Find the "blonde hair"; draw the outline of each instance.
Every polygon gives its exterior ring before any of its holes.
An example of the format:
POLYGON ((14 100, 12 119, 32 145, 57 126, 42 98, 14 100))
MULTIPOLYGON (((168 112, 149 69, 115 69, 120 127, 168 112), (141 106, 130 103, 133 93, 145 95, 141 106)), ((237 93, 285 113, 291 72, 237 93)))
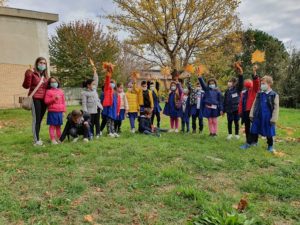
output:
POLYGON ((272 85, 273 85, 273 78, 270 76, 267 75, 263 77, 262 76, 261 81, 265 81, 267 84, 272 85))

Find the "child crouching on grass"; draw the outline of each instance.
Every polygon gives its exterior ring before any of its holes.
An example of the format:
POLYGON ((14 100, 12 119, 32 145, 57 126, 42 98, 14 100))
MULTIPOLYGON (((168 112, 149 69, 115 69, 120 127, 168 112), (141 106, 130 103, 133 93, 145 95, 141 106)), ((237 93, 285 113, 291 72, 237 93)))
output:
POLYGON ((64 93, 62 89, 60 89, 60 85, 58 79, 53 77, 52 76, 49 80, 47 90, 46 92, 44 101, 48 108, 47 123, 48 126, 49 124, 49 133, 50 139, 52 144, 56 145, 58 142, 61 136, 61 126, 63 123, 63 113, 66 112, 66 105, 65 100, 64 93))
POLYGON ((253 121, 251 129, 251 134, 263 136, 267 138, 267 142, 268 146, 267 150, 270 152, 274 152, 273 143, 273 138, 276 134, 275 125, 278 120, 279 112, 279 95, 271 89, 272 84, 273 86, 273 81, 272 77, 268 76, 264 76, 261 80, 261 92, 258 93, 251 109, 250 114, 250 119, 253 121))
POLYGON ((139 122, 139 129, 138 129, 140 133, 144 134, 149 135, 160 137, 161 136, 160 132, 167 132, 168 130, 157 128, 155 128, 152 124, 151 118, 152 114, 151 112, 152 110, 148 108, 145 108, 144 110, 144 114, 140 116, 138 120, 139 122))
POLYGON ((85 142, 89 142, 90 136, 91 135, 90 128, 91 127, 90 120, 90 115, 87 113, 85 113, 81 110, 73 110, 67 117, 67 122, 65 126, 64 130, 60 138, 60 141, 63 142, 67 136, 69 139, 69 136, 73 137, 73 142, 77 142, 79 138, 79 135, 83 135, 84 139, 82 140, 85 142))

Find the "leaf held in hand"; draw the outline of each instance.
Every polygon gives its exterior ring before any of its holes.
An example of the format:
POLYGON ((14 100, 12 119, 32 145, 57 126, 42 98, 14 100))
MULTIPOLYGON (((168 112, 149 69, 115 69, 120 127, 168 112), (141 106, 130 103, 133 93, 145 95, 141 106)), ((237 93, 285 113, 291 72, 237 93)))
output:
POLYGON ((252 64, 257 63, 255 62, 261 63, 265 61, 265 53, 264 51, 256 50, 252 55, 252 61, 251 59, 252 64))

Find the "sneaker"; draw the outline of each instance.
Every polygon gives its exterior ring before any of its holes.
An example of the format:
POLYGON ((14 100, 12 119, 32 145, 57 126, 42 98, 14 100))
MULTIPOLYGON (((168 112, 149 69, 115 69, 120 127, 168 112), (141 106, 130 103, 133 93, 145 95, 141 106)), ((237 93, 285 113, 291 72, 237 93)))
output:
POLYGON ((100 138, 100 134, 98 134, 97 136, 96 134, 96 139, 99 139, 100 138))
POLYGON ((116 138, 115 137, 114 133, 109 133, 108 136, 112 138, 116 138))
POLYGON ((103 135, 102 131, 100 131, 99 136, 102 136, 103 135))
POLYGON ((235 135, 235 139, 238 140, 240 139, 240 136, 239 135, 235 135))
POLYGON ((43 146, 43 143, 40 139, 38 142, 37 140, 34 144, 34 146, 43 146))
POLYGON ((274 146, 268 146, 267 151, 269 151, 271 153, 275 152, 274 148, 272 147, 274 146))
POLYGON ((258 145, 258 143, 253 143, 252 142, 251 147, 257 147, 258 145))
POLYGON ((115 138, 119 138, 121 136, 117 133, 115 133, 113 134, 115 138))
POLYGON ((232 134, 229 134, 226 139, 227 141, 228 139, 228 141, 232 139, 232 134))
POLYGON ((172 129, 171 129, 167 132, 172 133, 176 130, 172 129))
POLYGON ((179 133, 179 130, 177 129, 175 129, 175 133, 179 133))
POLYGON ((87 142, 85 143, 89 142, 89 139, 88 138, 84 138, 83 141, 83 142, 87 142))
POLYGON ((55 140, 52 140, 51 143, 53 145, 57 145, 59 143, 55 140))
POLYGON ((131 128, 131 133, 134 134, 136 132, 134 127, 132 130, 131 128))
POLYGON ((74 138, 73 141, 75 144, 77 142, 79 138, 77 137, 78 138, 74 138))
POLYGON ((245 144, 241 146, 240 145, 240 149, 246 150, 250 148, 252 145, 251 145, 247 143, 245 144))

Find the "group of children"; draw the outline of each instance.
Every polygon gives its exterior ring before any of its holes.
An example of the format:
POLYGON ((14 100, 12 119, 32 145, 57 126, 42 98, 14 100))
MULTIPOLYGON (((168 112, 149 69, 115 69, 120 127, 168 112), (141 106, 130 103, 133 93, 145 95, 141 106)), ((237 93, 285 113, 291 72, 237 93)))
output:
POLYGON ((203 133, 203 118, 207 118, 210 136, 215 137, 218 133, 218 117, 227 114, 228 130, 227 140, 234 138, 239 139, 239 122, 241 117, 242 124, 245 124, 246 142, 241 148, 246 149, 257 145, 259 135, 266 137, 269 151, 273 151, 273 138, 275 134, 275 124, 278 120, 279 104, 279 95, 271 89, 274 80, 269 76, 260 77, 256 74, 257 66, 254 66, 252 80, 248 79, 244 81, 243 70, 240 63, 236 63, 235 67, 238 77, 228 80, 228 88, 223 96, 217 85, 217 81, 213 78, 205 82, 198 69, 198 82, 193 86, 189 77, 183 82, 178 71, 174 70, 172 74, 173 79, 169 87, 164 109, 160 108, 160 83, 156 81, 142 81, 140 88, 137 84, 135 76, 127 85, 127 89, 125 93, 123 85, 112 79, 113 67, 108 67, 100 98, 97 92, 98 84, 98 75, 94 66, 94 77, 84 82, 84 90, 82 94, 82 110, 74 110, 67 117, 67 122, 62 135, 60 129, 62 122, 63 114, 66 110, 66 106, 63 92, 59 87, 59 81, 53 77, 49 78, 49 83, 44 102, 48 105, 48 112, 47 123, 49 127, 50 138, 53 144, 64 141, 66 137, 73 137, 73 141, 77 141, 80 134, 84 136, 83 140, 87 142, 93 138, 99 138, 106 126, 109 136, 115 138, 120 136, 122 123, 125 119, 129 119, 131 132, 136 133, 136 120, 139 120, 138 132, 148 135, 160 136, 160 132, 165 131, 179 133, 179 120, 181 120, 181 131, 190 133, 190 119, 192 119, 192 132, 196 134, 198 119, 199 132, 203 133), (170 130, 165 130, 160 127, 162 113, 170 118, 170 130), (103 120, 100 126, 100 113, 103 120), (157 126, 153 125, 156 116, 157 126), (233 123, 236 131, 233 135, 233 123))

